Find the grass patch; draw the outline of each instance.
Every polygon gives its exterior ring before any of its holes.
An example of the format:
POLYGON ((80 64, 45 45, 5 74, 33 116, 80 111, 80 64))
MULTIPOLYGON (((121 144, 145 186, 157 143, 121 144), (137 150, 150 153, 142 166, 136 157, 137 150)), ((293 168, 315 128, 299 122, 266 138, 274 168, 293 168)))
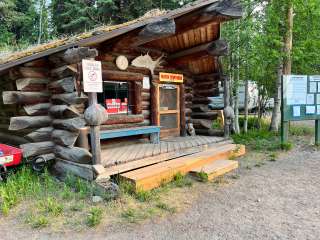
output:
POLYGON ((31 215, 27 217, 26 222, 26 223, 30 225, 34 228, 43 228, 48 226, 49 224, 49 218, 46 216, 42 215, 34 216, 36 215, 31 215))
POLYGON ((197 178, 200 182, 208 182, 208 174, 203 171, 201 171, 196 174, 197 178))
POLYGON ((63 210, 63 204, 57 201, 57 199, 50 197, 46 198, 48 199, 42 200, 40 201, 38 205, 38 209, 42 211, 43 212, 50 214, 54 216, 58 216, 62 214, 63 210))
POLYGON ((156 207, 162 210, 166 211, 170 213, 174 213, 176 212, 176 208, 175 207, 171 207, 167 204, 162 202, 160 202, 156 204, 156 207))
POLYGON ((315 131, 313 127, 308 126, 304 125, 300 124, 302 125, 297 125, 291 124, 289 130, 290 135, 295 136, 309 136, 314 134, 315 132, 313 131, 315 131))
POLYGON ((103 214, 103 212, 101 208, 97 207, 92 207, 89 212, 87 216, 86 222, 89 227, 94 227, 100 224, 102 220, 103 214))
POLYGON ((178 173, 174 175, 172 183, 175 187, 180 187, 178 188, 187 187, 191 187, 192 185, 192 183, 191 179, 184 175, 179 172, 178 173))
POLYGON ((255 151, 276 151, 281 149, 281 145, 279 137, 277 133, 272 132, 265 129, 257 130, 259 129, 252 129, 254 130, 250 130, 246 133, 240 134, 236 134, 232 135, 233 141, 237 144, 242 144, 251 149, 255 151))

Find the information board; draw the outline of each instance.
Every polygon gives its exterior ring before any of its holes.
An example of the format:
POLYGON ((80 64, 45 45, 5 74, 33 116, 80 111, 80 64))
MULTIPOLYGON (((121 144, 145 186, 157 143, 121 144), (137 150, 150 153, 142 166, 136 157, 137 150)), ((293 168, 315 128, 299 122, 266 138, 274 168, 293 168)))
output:
POLYGON ((83 78, 84 92, 94 93, 95 92, 103 92, 102 69, 100 61, 88 60, 82 59, 83 78))
POLYGON ((294 75, 283 75, 283 91, 282 104, 283 121, 315 120, 320 119, 320 76, 294 75))
POLYGON ((183 83, 183 75, 181 74, 170 73, 160 72, 159 74, 159 78, 160 82, 170 82, 179 83, 183 83))

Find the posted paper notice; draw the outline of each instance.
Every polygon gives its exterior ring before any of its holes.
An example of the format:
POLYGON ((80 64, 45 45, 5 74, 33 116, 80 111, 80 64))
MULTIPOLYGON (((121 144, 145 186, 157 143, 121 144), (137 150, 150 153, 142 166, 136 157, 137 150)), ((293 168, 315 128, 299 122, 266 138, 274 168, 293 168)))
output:
POLYGON ((320 105, 317 105, 317 115, 320 115, 320 105))
POLYGON ((309 85, 309 92, 312 93, 316 93, 317 91, 317 82, 310 82, 309 85))
POLYGON ((301 115, 301 110, 300 106, 293 106, 293 117, 300 117, 301 115))
POLYGON ((285 95, 287 99, 287 104, 290 105, 302 105, 306 104, 308 85, 307 83, 308 77, 304 75, 285 75, 284 78, 284 89, 285 95))
POLYGON ((314 102, 315 98, 314 100, 314 94, 307 94, 307 104, 311 104, 309 105, 316 103, 314 102))
POLYGON ((306 106, 306 114, 315 114, 315 110, 316 110, 315 106, 306 106))

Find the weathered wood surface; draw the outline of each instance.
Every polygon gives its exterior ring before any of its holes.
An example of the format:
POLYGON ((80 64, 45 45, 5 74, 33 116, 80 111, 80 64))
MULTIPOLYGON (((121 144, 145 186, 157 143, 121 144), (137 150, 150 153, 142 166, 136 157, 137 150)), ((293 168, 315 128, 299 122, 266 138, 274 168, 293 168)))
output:
POLYGON ((215 112, 205 112, 203 113, 193 112, 192 115, 193 118, 204 119, 214 120, 217 119, 218 114, 215 112))
POLYGON ((139 33, 137 38, 132 45, 133 46, 137 46, 142 45, 148 42, 167 37, 175 34, 176 29, 175 22, 173 19, 169 19, 165 18, 153 23, 151 23, 145 26, 139 33))
POLYGON ((213 123, 213 121, 212 120, 204 119, 192 119, 192 122, 194 126, 194 128, 201 129, 212 129, 213 123))
POLYGON ((52 120, 49 116, 23 116, 19 117, 13 117, 10 119, 10 123, 9 130, 19 130, 29 128, 37 128, 46 127, 50 125, 52 120))
POLYGON ((16 84, 17 90, 22 91, 38 91, 46 89, 46 85, 48 84, 49 80, 48 78, 21 78, 16 80, 16 84))
POLYGON ((21 77, 28 78, 46 78, 47 76, 47 70, 44 68, 25 67, 20 67, 19 66, 18 71, 21 77))
POLYGON ((140 82, 134 82, 133 86, 134 90, 133 111, 134 114, 142 114, 142 83, 140 82))
POLYGON ((221 136, 221 138, 224 134, 223 130, 211 129, 195 129, 197 135, 213 136, 221 136))
POLYGON ((75 78, 73 77, 68 77, 66 78, 65 78, 49 83, 48 88, 51 92, 56 93, 64 93, 62 92, 70 93, 74 92, 75 88, 75 78))
POLYGON ((186 85, 182 84, 180 86, 180 97, 179 95, 180 101, 180 135, 182 136, 186 136, 186 114, 185 97, 185 86, 186 85))
POLYGON ((3 103, 6 104, 31 104, 40 103, 49 102, 50 96, 50 94, 45 92, 29 92, 11 91, 5 91, 2 93, 3 99, 3 103))
POLYGON ((219 15, 225 17, 234 18, 238 18, 242 17, 243 13, 243 9, 240 1, 236 0, 230 0, 226 1, 219 1, 215 3, 211 4, 203 10, 203 14, 204 16, 207 15, 215 16, 219 15))
POLYGON ((122 81, 142 81, 144 76, 143 74, 139 73, 128 72, 111 70, 102 70, 102 75, 104 80, 122 81))
POLYGON ((71 65, 67 65, 65 66, 59 67, 52 70, 51 72, 51 76, 60 79, 68 77, 73 76, 77 73, 77 66, 71 65))
POLYGON ((53 104, 70 104, 68 105, 76 104, 80 104, 88 101, 88 97, 83 93, 80 94, 80 97, 77 92, 73 92, 75 93, 70 93, 56 94, 52 95, 51 100, 53 104))
MULTIPOLYGON (((150 92, 151 98, 150 102, 151 106, 151 124, 157 126, 159 125, 158 116, 159 112, 158 107, 158 101, 159 97, 158 84, 157 84, 152 81, 151 82, 151 88, 150 92)), ((153 80, 152 78, 151 80, 153 80)))
POLYGON ((54 105, 50 107, 49 112, 52 117, 59 118, 72 118, 79 117, 80 115, 80 114, 75 107, 71 106, 63 105, 54 105))
POLYGON ((210 88, 212 89, 208 88, 207 89, 205 88, 201 90, 198 90, 200 89, 195 90, 194 94, 198 96, 208 97, 219 96, 219 88, 210 88))
POLYGON ((49 60, 57 65, 60 65, 65 63, 70 64, 72 64, 77 63, 82 61, 82 59, 90 58, 94 58, 98 55, 98 51, 95 49, 91 49, 87 47, 76 47, 67 50, 64 52, 58 53, 50 56, 49 59, 49 60))
POLYGON ((210 102, 210 100, 206 97, 193 97, 192 102, 195 104, 209 104, 210 102))
POLYGON ((43 58, 35 60, 34 61, 28 62, 23 65, 26 67, 46 67, 48 64, 47 60, 43 58))
POLYGON ((26 139, 28 139, 33 142, 40 142, 49 141, 51 138, 51 134, 53 130, 53 128, 51 127, 45 127, 43 128, 37 129, 30 133, 25 136, 26 139))
POLYGON ((51 137, 53 142, 59 145, 67 147, 73 147, 79 135, 79 132, 73 132, 65 130, 56 129, 52 131, 51 137))
POLYGON ((56 145, 55 148, 55 153, 58 158, 60 158, 77 163, 84 164, 88 164, 92 162, 92 154, 87 150, 82 148, 76 147, 69 148, 56 145))
POLYGON ((52 153, 55 145, 54 143, 50 141, 48 141, 44 142, 30 143, 20 145, 20 149, 21 148, 23 152, 23 156, 26 158, 32 157, 44 154, 52 153))
POLYGON ((61 159, 57 159, 57 160, 53 167, 59 174, 64 176, 65 177, 70 174, 80 177, 89 181, 90 181, 94 180, 95 176, 94 171, 92 165, 83 164, 79 164, 61 159))
POLYGON ((137 115, 109 115, 108 120, 103 123, 107 125, 118 124, 133 123, 137 123, 145 121, 144 120, 144 116, 141 114, 137 115))
POLYGON ((149 102, 150 102, 150 92, 142 92, 142 101, 149 102))
POLYGON ((54 128, 59 129, 68 130, 74 132, 79 132, 80 129, 85 127, 86 125, 86 124, 85 120, 81 117, 76 117, 78 118, 62 119, 57 119, 53 120, 52 125, 54 128))
POLYGON ((204 55, 221 56, 226 56, 228 53, 228 45, 226 41, 222 40, 217 40, 210 43, 208 43, 201 45, 172 54, 167 59, 171 62, 180 63, 187 62, 198 57, 200 57, 204 55))
POLYGON ((85 110, 84 117, 84 118, 86 122, 89 126, 98 126, 107 121, 108 119, 108 115, 106 110, 104 107, 97 103, 93 104, 92 104, 85 110))
POLYGON ((44 114, 48 113, 50 107, 52 106, 51 103, 38 103, 40 104, 28 105, 23 106, 24 111, 30 116, 40 115, 44 115, 44 114))
POLYGON ((197 112, 206 112, 210 110, 208 107, 208 105, 202 104, 194 104, 192 107, 192 111, 197 112))
POLYGON ((144 122, 136 123, 120 124, 105 125, 101 125, 100 128, 101 131, 108 130, 118 129, 127 128, 132 128, 146 126, 150 125, 150 122, 146 121, 142 121, 144 122))
POLYGON ((21 144, 29 143, 30 141, 23 137, 14 135, 10 132, 1 132, 3 131, 1 128, 0 135, 0 142, 3 144, 7 144, 15 146, 17 146, 21 144))

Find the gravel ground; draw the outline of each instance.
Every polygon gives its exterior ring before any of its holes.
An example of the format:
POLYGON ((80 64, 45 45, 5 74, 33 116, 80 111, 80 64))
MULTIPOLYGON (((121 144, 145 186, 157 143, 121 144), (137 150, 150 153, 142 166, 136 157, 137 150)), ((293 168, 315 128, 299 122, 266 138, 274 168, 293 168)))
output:
POLYGON ((195 190, 200 197, 193 202, 191 206, 179 213, 164 218, 152 220, 142 224, 117 226, 111 226, 106 229, 93 230, 79 233, 55 233, 49 234, 42 231, 38 232, 25 229, 20 229, 4 224, 0 225, 1 231, 0 239, 6 240, 13 239, 103 239, 132 239, 208 239, 212 240, 219 239, 237 240, 264 239, 310 239, 320 239, 320 153, 311 147, 299 147, 275 162, 269 162, 265 165, 250 170, 243 167, 239 170, 239 179, 226 179, 232 184, 224 184, 218 187, 208 184, 195 190))

